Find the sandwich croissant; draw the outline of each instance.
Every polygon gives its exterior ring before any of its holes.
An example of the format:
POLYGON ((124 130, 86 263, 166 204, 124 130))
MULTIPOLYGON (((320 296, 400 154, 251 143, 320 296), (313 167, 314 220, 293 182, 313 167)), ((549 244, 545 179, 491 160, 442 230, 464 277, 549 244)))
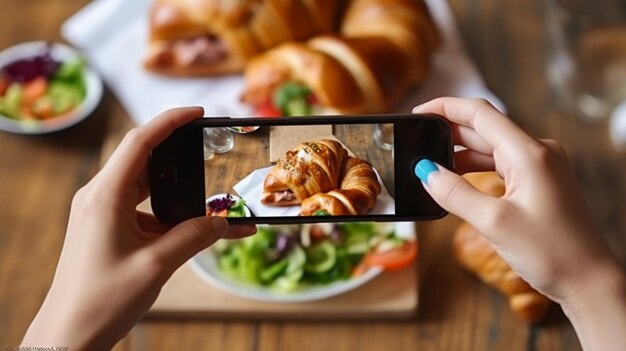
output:
POLYGON ((271 206, 288 206, 301 204, 301 210, 300 215, 308 216, 313 215, 358 215, 365 214, 374 207, 377 197, 381 190, 376 174, 370 164, 360 159, 349 156, 348 152, 339 142, 332 140, 320 140, 301 143, 294 149, 287 152, 270 171, 264 181, 261 203, 271 206))
POLYGON ((387 111, 402 99, 409 90, 424 80, 429 70, 431 57, 439 42, 439 36, 423 1, 408 0, 351 0, 336 33, 316 36, 307 41, 298 43, 286 43, 253 58, 245 69, 246 88, 242 96, 242 101, 255 107, 260 115, 287 115, 376 113, 387 111))

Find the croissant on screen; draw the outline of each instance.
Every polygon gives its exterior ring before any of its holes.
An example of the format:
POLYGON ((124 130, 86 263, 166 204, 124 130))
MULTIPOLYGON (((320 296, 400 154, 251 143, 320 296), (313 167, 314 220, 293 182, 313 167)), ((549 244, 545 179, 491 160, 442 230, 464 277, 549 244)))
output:
POLYGON ((382 190, 376 174, 371 165, 362 159, 351 157, 340 142, 332 140, 305 141, 286 153, 269 172, 264 181, 262 203, 269 206, 282 206, 301 205, 300 215, 306 216, 317 215, 364 215, 375 206, 377 197, 382 190))
POLYGON ((218 75, 244 72, 246 85, 242 95, 242 101, 255 107, 260 115, 291 115, 329 113, 370 113, 387 111, 425 78, 429 70, 432 55, 439 44, 439 35, 423 0, 241 0, 235 1, 213 0, 156 0, 150 12, 150 37, 144 64, 146 68, 156 73, 179 76, 200 75, 218 75))
MULTIPOLYGON (((551 304, 549 299, 534 289, 515 272, 499 255, 488 240, 483 237, 477 229, 465 221, 456 229, 453 239, 453 249, 456 260, 465 268, 476 275, 483 282, 495 288, 507 297, 511 310, 521 319, 527 322, 534 323, 540 321, 546 314, 551 304)), ((494 172, 483 172, 465 175, 466 179, 479 190, 489 195, 496 196, 502 196, 505 192, 504 181, 494 172)))

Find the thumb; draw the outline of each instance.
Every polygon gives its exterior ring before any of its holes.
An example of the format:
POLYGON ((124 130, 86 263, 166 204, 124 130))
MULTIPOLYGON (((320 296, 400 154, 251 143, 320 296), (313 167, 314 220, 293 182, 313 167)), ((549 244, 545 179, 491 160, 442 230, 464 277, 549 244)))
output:
POLYGON ((498 199, 485 194, 481 192, 456 173, 449 171, 444 167, 433 162, 427 159, 422 159, 417 164, 415 168, 415 174, 422 182, 426 190, 439 205, 446 210, 479 228, 483 227, 482 222, 489 218, 494 209, 497 205, 498 199))
POLYGON ((180 223, 154 242, 152 249, 156 257, 160 258, 164 264, 166 270, 173 272, 197 253, 210 246, 218 240, 226 235, 229 228, 229 224, 225 218, 215 216, 213 217, 199 217, 190 219, 180 223))

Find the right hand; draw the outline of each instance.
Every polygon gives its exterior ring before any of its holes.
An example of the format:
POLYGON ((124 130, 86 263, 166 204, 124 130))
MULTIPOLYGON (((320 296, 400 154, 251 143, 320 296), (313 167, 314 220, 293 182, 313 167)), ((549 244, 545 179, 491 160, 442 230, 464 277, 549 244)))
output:
POLYGON ((413 113, 434 113, 445 117, 451 122, 456 144, 467 148, 455 154, 457 172, 462 173, 477 171, 496 170, 505 181, 506 193, 498 199, 481 193, 460 176, 438 165, 423 180, 427 191, 442 207, 473 225, 489 240, 497 251, 518 274, 532 286, 556 302, 561 304, 588 298, 596 294, 603 276, 607 282, 623 279, 623 274, 597 231, 564 151, 554 140, 534 140, 486 101, 451 98, 440 98, 415 107, 413 113))

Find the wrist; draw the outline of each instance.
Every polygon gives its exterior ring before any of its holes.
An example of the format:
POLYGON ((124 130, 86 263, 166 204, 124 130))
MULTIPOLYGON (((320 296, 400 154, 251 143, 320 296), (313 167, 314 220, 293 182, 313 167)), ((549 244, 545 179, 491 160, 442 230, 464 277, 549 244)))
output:
POLYGON ((581 279, 580 283, 573 289, 566 299, 561 302, 561 306, 565 314, 571 322, 579 338, 584 350, 623 350, 626 346, 626 338, 622 329, 626 322, 626 275, 617 263, 604 265, 601 269, 597 269, 594 275, 588 279, 581 279))

